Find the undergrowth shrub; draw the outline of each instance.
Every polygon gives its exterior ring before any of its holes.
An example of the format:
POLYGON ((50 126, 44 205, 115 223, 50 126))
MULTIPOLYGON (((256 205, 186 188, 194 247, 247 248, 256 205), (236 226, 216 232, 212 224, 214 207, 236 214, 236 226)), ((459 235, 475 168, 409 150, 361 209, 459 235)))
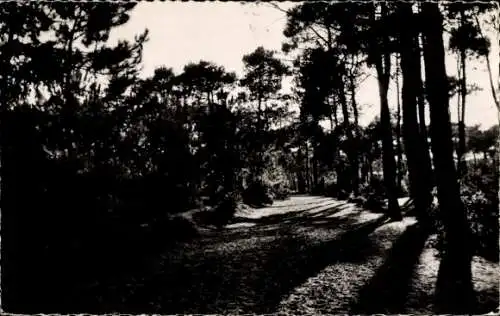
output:
POLYGON ((250 183, 246 189, 242 193, 243 202, 251 206, 258 207, 262 207, 273 203, 273 198, 270 186, 265 183, 261 180, 257 180, 250 183))
POLYGON ((221 201, 215 206, 214 211, 214 224, 219 227, 220 227, 228 223, 233 217, 236 211, 237 207, 237 203, 238 197, 236 193, 230 193, 225 195, 221 201))
POLYGON ((489 199, 483 191, 472 191, 467 186, 462 189, 461 195, 462 201, 464 205, 470 225, 473 240, 473 245, 475 253, 483 256, 491 260, 498 260, 499 245, 498 244, 499 237, 498 220, 498 203, 489 199))
MULTIPOLYGON (((461 184, 461 199, 465 209, 470 227, 472 249, 474 254, 482 256, 492 261, 498 261, 499 249, 499 235, 498 218, 499 214, 498 193, 498 178, 493 167, 482 164, 475 167, 471 165, 461 184)), ((438 238, 435 245, 442 252, 444 244, 444 226, 441 218, 437 201, 437 190, 433 189, 434 204, 430 211, 431 217, 438 233, 438 238)))
POLYGON ((333 173, 328 173, 324 178, 324 185, 323 194, 326 196, 341 199, 341 200, 348 199, 349 195, 349 194, 338 182, 338 177, 333 173))
POLYGON ((332 173, 328 173, 324 178, 324 189, 323 194, 326 196, 331 197, 335 197, 335 196, 337 189, 337 185, 333 174, 332 173))
POLYGON ((276 200, 282 200, 286 199, 290 196, 291 192, 290 190, 284 183, 280 182, 275 184, 271 187, 271 191, 273 195, 276 200))

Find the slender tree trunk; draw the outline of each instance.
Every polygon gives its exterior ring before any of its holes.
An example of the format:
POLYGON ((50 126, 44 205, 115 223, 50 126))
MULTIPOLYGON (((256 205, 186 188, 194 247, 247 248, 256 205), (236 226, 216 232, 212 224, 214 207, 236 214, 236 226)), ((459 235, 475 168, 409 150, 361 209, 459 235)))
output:
MULTIPOLYGON (((388 93, 390 74, 390 67, 391 65, 389 52, 382 52, 378 44, 375 44, 377 52, 376 61, 375 60, 378 79, 380 102, 381 100, 380 120, 382 135, 382 153, 384 180, 388 202, 388 212, 392 219, 397 220, 402 220, 401 211, 397 199, 395 177, 396 165, 393 145, 392 130, 390 119, 390 115, 387 92, 388 93)), ((383 34, 383 47, 387 47, 388 38, 383 34)), ((381 4, 383 17, 387 15, 385 4, 381 4)))
MULTIPOLYGON (((466 64, 466 58, 467 58, 465 49, 461 47, 460 52, 460 59, 462 71, 462 77, 460 81, 461 89, 461 115, 459 123, 459 147, 457 160, 458 168, 458 176, 461 177, 466 170, 466 165, 464 159, 466 149, 465 132, 465 117, 466 105, 467 87, 466 64)), ((464 25, 465 21, 464 11, 461 9, 460 16, 462 26, 464 25)))
POLYGON ((433 179, 432 164, 428 139, 427 126, 425 116, 425 91, 422 76, 422 58, 420 41, 417 33, 415 48, 418 56, 417 63, 417 73, 418 93, 417 98, 419 114, 419 130, 421 151, 421 159, 422 183, 428 188, 428 192, 427 198, 430 199, 426 202, 431 204, 432 200, 431 192, 433 187, 433 179))
POLYGON ((441 313, 463 314, 471 313, 474 305, 474 295, 471 277, 471 259, 470 234, 465 210, 460 198, 460 190, 453 161, 453 149, 451 139, 451 126, 449 112, 448 84, 445 66, 445 53, 443 39, 443 19, 437 3, 425 2, 422 6, 422 13, 425 21, 422 25, 424 37, 424 44, 426 83, 427 93, 430 106, 432 147, 438 193, 439 206, 445 228, 445 252, 441 260, 436 290, 437 306, 436 312, 441 313))
MULTIPOLYGON (((405 31, 401 36, 401 63, 403 79, 402 95, 403 107, 403 134, 405 145, 405 150, 409 174, 409 182, 410 196, 414 199, 416 203, 420 202, 418 191, 421 185, 419 177, 418 167, 420 162, 419 159, 419 140, 417 118, 417 104, 416 102, 417 88, 415 79, 417 75, 415 61, 415 52, 413 48, 412 34, 406 28, 409 28, 409 25, 405 27, 405 31)), ((404 15, 407 18, 412 16, 411 10, 404 15)), ((402 10, 407 9, 408 12, 411 8, 403 8, 403 3, 401 6, 402 10)))
POLYGON ((339 122, 338 121, 338 117, 337 113, 338 107, 337 101, 336 103, 334 99, 333 110, 332 109, 333 114, 333 119, 334 117, 335 126, 338 126, 339 122))
POLYGON ((350 125, 349 114, 347 100, 345 94, 344 87, 341 87, 339 93, 341 95, 339 95, 341 103, 342 108, 343 120, 343 125, 347 130, 350 125))
POLYGON ((309 157, 309 149, 308 142, 309 141, 305 140, 305 157, 306 175, 306 184, 307 192, 311 192, 311 178, 310 174, 309 157))
MULTIPOLYGON (((339 96, 342 109, 343 119, 343 128, 347 138, 350 143, 352 143, 352 136, 349 115, 347 100, 345 93, 345 86, 342 81, 339 88, 339 96)), ((346 153, 350 164, 349 169, 349 174, 353 174, 352 170, 354 169, 353 156, 353 152, 352 148, 349 148, 346 153)), ((350 177, 352 178, 344 183, 348 186, 344 189, 350 194, 353 190, 353 185, 355 181, 354 177, 350 177)))
POLYGON ((365 184, 368 185, 370 184, 371 171, 370 170, 371 166, 371 162, 370 159, 366 158, 365 159, 365 166, 366 170, 364 180, 365 180, 365 184))
MULTIPOLYGON (((461 103, 461 95, 460 91, 461 87, 461 83, 457 88, 457 115, 456 120, 457 118, 457 124, 460 122, 461 118, 461 108, 462 110, 461 103)), ((457 77, 458 81, 461 81, 462 77, 462 67, 460 59, 460 55, 458 56, 457 57, 456 63, 457 69, 457 77)), ((459 154, 459 148, 457 143, 456 149, 457 157, 459 154)))
POLYGON ((397 59, 396 78, 396 84, 397 106, 397 124, 396 128, 397 148, 397 155, 398 159, 397 164, 397 184, 399 191, 401 191, 402 185, 403 174, 402 167, 402 155, 401 132, 401 117, 400 86, 399 82, 400 72, 400 59, 399 55, 397 59))
POLYGON ((257 124, 256 128, 257 132, 256 139, 256 162, 257 166, 254 166, 254 170, 253 172, 252 179, 253 183, 261 181, 262 176, 263 172, 263 127, 262 120, 263 122, 262 113, 263 112, 262 105, 263 99, 260 92, 258 96, 257 120, 257 124))
MULTIPOLYGON (((350 77, 351 101, 352 106, 353 110, 354 122, 354 134, 355 144, 358 144, 361 136, 359 133, 359 117, 358 108, 356 100, 356 91, 355 76, 351 72, 350 77)), ((360 174, 359 169, 359 154, 357 145, 354 145, 352 156, 352 162, 353 192, 356 196, 359 194, 360 174)))
POLYGON ((319 178, 318 162, 316 158, 316 155, 314 155, 312 161, 312 173, 313 183, 312 192, 315 193, 316 193, 318 188, 319 178))
POLYGON ((302 151, 302 147, 303 146, 299 145, 299 149, 297 155, 297 166, 299 166, 299 167, 297 171, 297 182, 298 190, 301 194, 306 192, 306 182, 305 178, 303 174, 304 166, 304 156, 302 151))
MULTIPOLYGON (((402 27, 402 31, 400 35, 401 57, 401 64, 403 79, 402 95, 403 101, 403 133, 409 176, 410 195, 413 199, 415 203, 415 207, 421 220, 427 220, 427 210, 431 202, 431 196, 429 184, 425 175, 429 172, 425 163, 425 150, 422 145, 422 139, 419 132, 419 126, 417 118, 417 97, 420 91, 420 86, 421 82, 417 79, 421 76, 419 65, 420 54, 419 54, 417 33, 413 23, 407 23, 402 27)), ((404 21, 414 21, 415 17, 412 11, 412 3, 400 4, 401 15, 404 21)))
POLYGON ((389 213, 392 218, 397 220, 401 219, 401 215, 399 205, 397 199, 395 177, 396 165, 395 161, 391 127, 390 122, 390 115, 387 97, 387 91, 388 85, 383 83, 379 83, 381 103, 381 123, 383 131, 383 138, 382 142, 383 152, 383 163, 384 181, 387 193, 389 213))
MULTIPOLYGON (((419 84, 419 93, 417 99, 418 100, 419 118, 420 133, 423 138, 425 147, 426 147, 429 154, 428 136, 426 119, 425 114, 425 90, 423 81, 422 76, 422 60, 423 56, 421 50, 421 37, 419 37, 419 41, 417 45, 419 58, 418 61, 418 66, 419 78, 418 76, 419 84)), ((429 158, 430 162, 430 155, 429 158)))
POLYGON ((330 103, 330 98, 328 97, 327 96, 326 100, 329 107, 331 111, 330 116, 329 114, 330 127, 330 131, 333 131, 336 124, 335 119, 334 121, 333 107, 330 103))
POLYGON ((228 134, 223 136, 227 139, 225 139, 225 155, 227 159, 226 163, 222 162, 223 167, 225 164, 224 171, 224 184, 225 193, 233 193, 236 188, 236 178, 237 170, 236 166, 237 154, 235 149, 236 143, 235 135, 237 127, 235 121, 235 119, 230 110, 226 101, 224 100, 222 101, 223 107, 221 110, 226 114, 230 121, 225 123, 230 127, 224 130, 228 134))

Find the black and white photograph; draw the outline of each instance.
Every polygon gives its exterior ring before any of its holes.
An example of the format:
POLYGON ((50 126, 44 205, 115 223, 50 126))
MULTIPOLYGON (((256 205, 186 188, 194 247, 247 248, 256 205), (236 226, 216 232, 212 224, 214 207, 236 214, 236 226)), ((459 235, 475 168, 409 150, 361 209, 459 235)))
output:
POLYGON ((0 1, 0 170, 1 312, 8 314, 310 315, 434 315, 500 315, 499 215, 500 159, 499 5, 494 1, 177 1, 0 1))

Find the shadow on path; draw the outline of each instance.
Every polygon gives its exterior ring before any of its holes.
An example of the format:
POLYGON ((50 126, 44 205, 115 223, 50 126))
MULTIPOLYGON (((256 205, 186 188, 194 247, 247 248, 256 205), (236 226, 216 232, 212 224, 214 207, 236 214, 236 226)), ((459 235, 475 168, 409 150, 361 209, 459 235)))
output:
POLYGON ((324 196, 307 196, 309 195, 300 196, 296 195, 298 196, 292 196, 286 199, 277 202, 282 202, 280 203, 276 203, 276 202, 269 206, 267 207, 270 208, 285 208, 310 205, 324 203, 330 201, 334 201, 332 198, 324 196), (309 202, 303 202, 297 201, 297 200, 302 198, 309 202), (291 198, 295 198, 296 199, 295 203, 289 203, 291 202, 291 198))
POLYGON ((410 291, 414 271, 429 235, 429 231, 417 223, 408 227, 400 237, 394 244, 385 261, 368 284, 364 286, 359 295, 358 301, 352 308, 351 313, 356 314, 391 314, 404 313, 407 297, 410 291))
POLYGON ((334 205, 328 205, 318 206, 299 211, 287 213, 271 215, 259 218, 247 218, 239 217, 232 220, 231 225, 244 224, 249 224, 250 227, 230 226, 219 235, 207 240, 208 243, 217 242, 225 242, 252 237, 264 237, 278 233, 282 233, 287 234, 294 227, 303 227, 332 229, 353 222, 352 217, 358 214, 360 210, 354 210, 349 214, 342 216, 334 216, 338 213, 350 207, 356 208, 346 203, 342 203, 334 205))
POLYGON ((331 241, 315 242, 303 237, 291 234, 287 235, 286 230, 276 238, 262 244, 258 247, 240 252, 204 253, 197 257, 187 256, 166 261, 161 273, 147 280, 144 284, 126 303, 126 307, 135 306, 138 312, 171 313, 226 313, 231 312, 264 314, 277 312, 278 305, 293 289, 329 265, 338 262, 362 262, 369 256, 377 253, 378 249, 370 240, 368 235, 387 221, 386 216, 367 223, 356 225, 351 217, 351 229, 331 241))
POLYGON ((315 206, 311 207, 301 210, 295 211, 279 214, 274 214, 258 218, 240 217, 236 217, 232 219, 231 223, 239 223, 244 222, 255 223, 261 225, 276 223, 288 220, 295 219, 299 221, 302 221, 309 217, 327 216, 344 209, 350 207, 357 208, 353 205, 350 205, 346 202, 342 202, 340 203, 330 203, 316 204, 315 206))
POLYGON ((352 226, 352 230, 348 231, 344 233, 334 240, 316 245, 308 249, 301 250, 301 246, 308 247, 298 241, 291 241, 287 244, 279 245, 284 249, 284 254, 277 254, 269 260, 263 269, 260 279, 257 283, 258 291, 262 293, 251 312, 263 314, 275 313, 280 302, 290 294, 292 290, 306 281, 311 277, 316 275, 329 265, 342 262, 360 263, 364 262, 367 257, 378 253, 377 246, 370 240, 369 236, 373 231, 387 222, 387 218, 382 217, 378 219, 367 223, 352 226))

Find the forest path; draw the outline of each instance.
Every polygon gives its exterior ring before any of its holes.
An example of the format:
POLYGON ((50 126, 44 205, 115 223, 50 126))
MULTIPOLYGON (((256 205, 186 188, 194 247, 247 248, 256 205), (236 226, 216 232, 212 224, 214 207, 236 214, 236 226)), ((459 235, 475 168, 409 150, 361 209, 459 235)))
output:
MULTIPOLYGON (((123 302, 130 312, 130 306, 142 313, 183 314, 218 314, 255 313, 259 314, 280 313, 292 314, 351 313, 432 313, 432 294, 437 272, 438 260, 429 245, 429 237, 416 223, 416 218, 406 217, 401 222, 391 222, 382 214, 372 213, 348 202, 323 197, 295 196, 283 201, 277 201, 270 207, 237 212, 235 220, 222 231, 210 233, 203 237, 188 243, 177 245, 175 249, 165 253, 147 268, 148 273, 130 284, 123 302)), ((480 279, 493 277, 498 282, 498 265, 494 265, 481 274, 480 279)), ((494 306, 490 294, 499 289, 490 283, 484 286, 488 307, 494 306)))

